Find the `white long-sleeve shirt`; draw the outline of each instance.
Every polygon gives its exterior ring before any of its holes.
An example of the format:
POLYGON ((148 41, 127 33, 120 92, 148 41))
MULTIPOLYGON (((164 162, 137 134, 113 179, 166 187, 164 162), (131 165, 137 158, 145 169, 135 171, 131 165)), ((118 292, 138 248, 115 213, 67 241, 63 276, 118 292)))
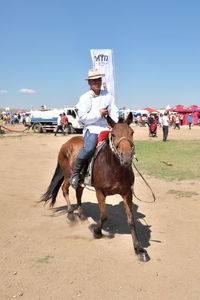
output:
POLYGON ((165 126, 169 126, 169 120, 168 116, 164 115, 162 118, 162 125, 165 126))
POLYGON ((83 133, 83 135, 86 131, 88 129, 90 133, 94 133, 98 134, 102 131, 105 130, 109 130, 107 121, 104 116, 103 118, 101 115, 99 110, 103 108, 107 108, 108 112, 108 113, 112 119, 116 122, 118 122, 118 109, 115 103, 114 98, 113 96, 106 91, 102 91, 101 90, 100 95, 96 96, 92 90, 90 90, 81 96, 79 101, 77 105, 76 106, 78 109, 78 116, 80 121, 85 125, 83 133))
POLYGON ((61 116, 59 115, 57 119, 57 125, 61 125, 61 116))

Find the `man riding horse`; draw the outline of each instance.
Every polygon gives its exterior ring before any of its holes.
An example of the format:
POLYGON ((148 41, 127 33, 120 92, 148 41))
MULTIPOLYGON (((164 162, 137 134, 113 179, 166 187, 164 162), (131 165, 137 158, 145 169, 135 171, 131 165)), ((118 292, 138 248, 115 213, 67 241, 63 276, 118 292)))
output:
POLYGON ((78 115, 81 122, 85 125, 83 131, 84 139, 84 143, 82 148, 81 148, 74 165, 73 172, 70 181, 71 186, 75 189, 77 189, 79 184, 80 177, 80 173, 82 169, 87 163, 94 153, 96 147, 97 141, 98 136, 101 131, 109 130, 107 121, 105 116, 108 115, 116 122, 118 122, 118 109, 115 103, 114 97, 109 93, 105 90, 101 90, 102 80, 103 74, 100 74, 99 70, 95 69, 90 69, 88 73, 88 78, 86 78, 90 87, 90 90, 82 95, 76 107, 78 108, 78 115))
POLYGON ((81 220, 85 220, 81 199, 84 188, 85 187, 79 184, 81 171, 93 154, 95 150, 99 133, 106 130, 108 131, 110 126, 108 142, 104 144, 94 161, 92 175, 92 185, 96 192, 96 196, 99 204, 100 216, 96 224, 89 226, 93 233, 94 238, 102 238, 102 229, 107 219, 106 206, 106 197, 117 194, 122 196, 127 217, 127 221, 132 238, 135 253, 142 262, 147 262, 150 258, 147 252, 143 247, 138 237, 135 219, 133 212, 133 196, 134 174, 132 166, 132 161, 135 151, 133 136, 134 132, 130 125, 133 119, 132 112, 129 113, 124 122, 118 123, 118 111, 113 96, 106 91, 101 91, 102 75, 98 70, 90 70, 89 75, 87 79, 91 89, 90 91, 81 96, 80 100, 77 106, 80 120, 85 124, 84 133, 84 138, 81 136, 75 136, 66 141, 62 146, 59 152, 57 165, 49 186, 47 190, 40 200, 46 202, 50 201, 50 206, 53 207, 56 201, 59 189, 62 188, 63 195, 67 204, 67 217, 72 223, 75 219, 74 209, 71 204, 69 192, 70 185, 76 189, 77 211, 77 215, 81 220))

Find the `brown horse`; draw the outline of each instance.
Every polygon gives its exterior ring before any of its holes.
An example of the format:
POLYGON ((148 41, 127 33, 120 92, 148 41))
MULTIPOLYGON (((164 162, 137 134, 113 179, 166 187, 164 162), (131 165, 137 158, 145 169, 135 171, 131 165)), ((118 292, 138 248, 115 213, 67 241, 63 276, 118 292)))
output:
MULTIPOLYGON (((92 184, 96 191, 96 196, 98 200, 100 211, 100 220, 92 227, 94 238, 100 238, 102 235, 102 227, 107 218, 106 213, 106 204, 105 202, 106 196, 117 194, 121 195, 123 199, 129 227, 132 236, 135 253, 136 253, 141 261, 147 261, 150 259, 146 250, 142 248, 141 244, 138 239, 132 208, 132 187, 134 183, 134 174, 131 166, 134 153, 133 132, 132 128, 129 126, 133 118, 132 113, 130 113, 124 123, 115 123, 108 115, 107 119, 108 123, 112 129, 109 134, 109 142, 107 142, 96 158, 93 167, 92 184)), ((52 208, 55 203, 58 192, 62 184, 63 195, 66 200, 68 209, 67 211, 69 220, 74 220, 74 215, 69 198, 69 179, 72 173, 73 166, 77 155, 83 144, 83 138, 80 136, 70 138, 61 148, 58 157, 58 163, 53 177, 47 191, 42 197, 41 201, 47 202, 51 200, 50 205, 52 208)), ((81 205, 81 199, 84 187, 83 188, 80 184, 76 191, 78 215, 83 221, 84 217, 81 205)))

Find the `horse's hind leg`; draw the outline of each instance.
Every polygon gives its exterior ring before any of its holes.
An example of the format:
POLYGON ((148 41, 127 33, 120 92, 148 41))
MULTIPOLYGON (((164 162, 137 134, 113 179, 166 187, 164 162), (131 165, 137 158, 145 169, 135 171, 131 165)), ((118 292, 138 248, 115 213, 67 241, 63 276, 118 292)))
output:
POLYGON ((67 217, 70 221, 74 221, 75 219, 75 218, 71 204, 70 200, 69 199, 69 188, 70 184, 68 180, 66 179, 65 179, 63 184, 62 187, 63 195, 66 201, 67 205, 67 217))
POLYGON ((96 191, 96 195, 98 200, 100 211, 100 219, 97 223, 96 225, 89 227, 92 229, 94 238, 96 238, 97 239, 102 237, 102 230, 101 232, 104 223, 107 219, 106 212, 106 208, 105 197, 103 193, 101 191, 97 190, 96 191))
POLYGON ((138 256, 140 261, 146 262, 150 260, 150 258, 146 250, 142 248, 140 241, 138 239, 135 223, 133 214, 132 205, 132 190, 125 195, 123 197, 125 209, 126 210, 128 226, 129 226, 133 241, 134 248, 135 252, 138 256))
POLYGON ((86 218, 83 213, 81 202, 81 199, 84 187, 81 187, 80 184, 76 190, 77 205, 78 215, 79 217, 82 221, 86 219, 86 218))

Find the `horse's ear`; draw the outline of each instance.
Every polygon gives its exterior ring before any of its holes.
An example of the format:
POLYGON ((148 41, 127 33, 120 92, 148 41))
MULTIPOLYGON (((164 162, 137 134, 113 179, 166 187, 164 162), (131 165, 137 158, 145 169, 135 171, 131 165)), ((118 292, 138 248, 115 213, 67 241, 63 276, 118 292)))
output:
POLYGON ((133 121, 133 116, 132 112, 130 112, 127 117, 125 121, 129 126, 133 121))
POLYGON ((112 129, 114 127, 116 123, 115 122, 108 114, 106 118, 107 120, 108 124, 112 129))

